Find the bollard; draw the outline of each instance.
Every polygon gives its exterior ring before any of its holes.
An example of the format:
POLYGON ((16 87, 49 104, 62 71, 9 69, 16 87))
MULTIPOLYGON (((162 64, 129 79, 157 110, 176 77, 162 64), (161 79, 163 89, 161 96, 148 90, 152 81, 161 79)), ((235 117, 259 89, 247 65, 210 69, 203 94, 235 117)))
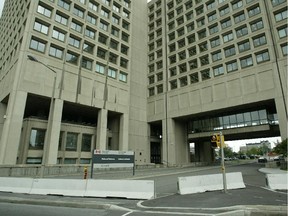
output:
POLYGON ((88 171, 87 172, 87 167, 84 167, 84 179, 87 179, 87 175, 88 171))

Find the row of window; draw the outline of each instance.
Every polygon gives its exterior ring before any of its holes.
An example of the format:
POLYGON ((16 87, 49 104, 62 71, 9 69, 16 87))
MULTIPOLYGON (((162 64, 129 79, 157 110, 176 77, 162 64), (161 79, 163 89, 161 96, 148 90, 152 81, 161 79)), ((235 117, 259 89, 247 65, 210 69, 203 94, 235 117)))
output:
MULTIPOLYGON (((216 67, 208 68, 204 69, 199 72, 194 72, 179 78, 180 79, 174 79, 169 81, 170 89, 171 90, 181 87, 207 80, 213 77, 217 77, 226 73, 234 72, 235 71, 253 66, 255 63, 259 64, 265 62, 270 61, 270 56, 268 50, 263 50, 254 54, 254 56, 248 55, 238 60, 233 60, 225 63, 225 65, 221 64, 214 66, 216 67)), ((169 69, 169 73, 170 77, 177 76, 175 75, 187 72, 191 72, 191 65, 190 66, 190 71, 187 67, 186 61, 185 63, 181 64, 176 67, 176 66, 169 69)), ((152 96, 156 94, 155 87, 158 95, 163 92, 163 87, 161 83, 160 85, 154 86, 148 88, 149 96, 152 96)), ((155 74, 148 77, 148 82, 151 86, 155 81, 157 82, 161 81, 163 78, 162 72, 155 74)), ((287 43, 281 46, 283 53, 283 55, 287 55, 288 46, 287 43)), ((189 62, 191 64, 194 62, 189 62)))
MULTIPOLYGON (((89 70, 93 70, 94 60, 83 56, 82 58, 77 54, 71 51, 69 51, 65 54, 64 50, 65 49, 53 44, 50 44, 49 51, 48 51, 50 56, 60 59, 63 59, 64 54, 66 62, 77 65, 80 59, 81 63, 81 67, 89 70)), ((32 38, 30 42, 30 49, 32 49, 41 52, 46 52, 46 49, 47 43, 40 40, 36 38, 32 38)), ((101 58, 105 60, 107 55, 108 51, 98 47, 97 56, 97 57, 101 58)), ((110 62, 114 64, 118 64, 118 59, 119 57, 117 55, 110 52, 108 57, 109 61, 110 62)), ((117 72, 118 70, 111 67, 109 67, 108 70, 107 74, 108 76, 116 79, 117 77, 117 72)), ((127 82, 127 73, 120 71, 118 77, 119 81, 127 82)), ((127 69, 128 67, 128 60, 121 57, 120 58, 120 67, 127 69)), ((96 63, 95 70, 97 72, 105 75, 104 70, 105 66, 103 65, 103 69, 99 70, 98 63, 96 63)), ((72 38, 69 40, 69 44, 72 46, 78 45, 78 41, 72 38)), ((89 49, 89 47, 85 47, 85 43, 83 49, 84 50, 89 49)))
MULTIPOLYGON (((111 25, 107 22, 101 19, 97 23, 98 17, 92 14, 88 14, 86 18, 86 21, 96 27, 86 26, 84 33, 84 35, 92 39, 95 39, 96 31, 97 33, 98 28, 106 32, 110 31, 112 36, 118 37, 120 36, 120 32, 122 32, 121 35, 121 39, 126 42, 128 42, 129 38, 129 34, 125 33, 123 30, 124 29, 129 31, 130 25, 127 21, 122 21, 122 25, 123 29, 119 28, 113 25, 111 25)), ((55 17, 55 21, 60 24, 66 26, 70 25, 70 28, 74 30, 76 32, 82 34, 85 25, 77 20, 73 19, 69 22, 69 16, 61 13, 60 12, 56 12, 55 17)), ((45 16, 50 17, 51 17, 51 10, 48 9, 41 5, 38 5, 37 12, 45 16)), ((49 24, 43 21, 39 20, 38 21, 46 30, 49 26, 49 24)), ((120 19, 113 16, 112 23, 119 25, 120 23, 120 19)), ((61 34, 65 34, 65 31, 61 30, 61 34)))
MULTIPOLYGON (((91 163, 91 159, 89 158, 70 158, 66 157, 64 158, 57 158, 57 164, 63 164, 61 163, 66 164, 89 164, 91 163)), ((41 164, 42 162, 42 158, 40 157, 27 157, 26 162, 26 164, 41 164)))
MULTIPOLYGON (((122 11, 122 15, 127 18, 129 18, 129 16, 130 12, 126 9, 121 7, 121 6, 119 3, 113 2, 112 8, 114 12, 120 13, 120 9, 122 11)), ((95 2, 97 1, 91 0, 90 0, 86 2, 86 0, 80 0, 78 1, 84 5, 88 2, 88 8, 95 12, 99 12, 99 4, 95 2)), ((72 8, 72 2, 68 0, 57 0, 57 5, 62 8, 68 11, 72 8)), ((74 3, 73 12, 74 14, 82 18, 83 18, 85 11, 85 9, 75 4, 74 3)), ((112 0, 102 0, 102 2, 107 8, 107 6, 110 7, 111 5, 112 0)), ((130 1, 126 0, 123 1, 125 7, 128 8, 130 7, 130 1)), ((102 12, 106 13, 107 9, 105 10, 101 9, 101 14, 102 12)))
POLYGON ((199 133, 204 132, 221 130, 225 129, 229 129, 247 127, 253 126, 270 124, 274 125, 275 124, 279 124, 277 114, 271 113, 270 114, 267 110, 263 109, 264 110, 258 110, 249 112, 230 114, 232 115, 227 115, 216 117, 205 118, 196 120, 193 120, 188 123, 188 133, 199 133))

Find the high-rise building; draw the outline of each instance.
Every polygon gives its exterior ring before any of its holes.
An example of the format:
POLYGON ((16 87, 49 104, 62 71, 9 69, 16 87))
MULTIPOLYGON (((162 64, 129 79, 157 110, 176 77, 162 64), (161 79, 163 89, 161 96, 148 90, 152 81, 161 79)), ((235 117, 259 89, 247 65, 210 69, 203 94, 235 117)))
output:
POLYGON ((186 164, 192 162, 208 162, 214 160, 209 138, 212 134, 221 131, 227 140, 274 136, 287 137, 287 0, 153 0, 148 3, 144 0, 6 0, 0 23, 0 164, 87 164, 91 162, 91 153, 92 149, 119 150, 135 150, 136 164, 161 163, 167 165, 186 164), (193 144, 195 156, 190 155, 190 148, 193 144))

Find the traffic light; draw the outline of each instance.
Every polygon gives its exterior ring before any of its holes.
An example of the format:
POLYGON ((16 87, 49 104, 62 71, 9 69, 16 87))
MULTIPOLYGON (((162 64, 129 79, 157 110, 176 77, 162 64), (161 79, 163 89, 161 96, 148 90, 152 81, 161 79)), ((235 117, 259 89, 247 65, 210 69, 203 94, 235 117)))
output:
POLYGON ((218 134, 214 134, 210 137, 211 145, 213 148, 216 148, 221 146, 220 141, 220 135, 218 134))

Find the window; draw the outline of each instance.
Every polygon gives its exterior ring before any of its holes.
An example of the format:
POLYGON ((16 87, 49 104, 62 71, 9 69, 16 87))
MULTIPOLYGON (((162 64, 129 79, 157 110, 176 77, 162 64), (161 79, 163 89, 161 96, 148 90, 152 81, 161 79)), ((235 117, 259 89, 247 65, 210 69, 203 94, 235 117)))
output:
POLYGON ((121 57, 120 60, 120 66, 124 68, 128 68, 128 60, 121 57))
POLYGON ((275 18, 276 22, 278 22, 282 20, 287 19, 288 15, 288 11, 286 9, 285 11, 277 12, 279 13, 275 14, 275 18))
POLYGON ((186 53, 187 52, 183 51, 179 53, 178 52, 179 60, 183 60, 186 59, 186 53))
POLYGON ((109 62, 116 64, 117 64, 117 62, 118 56, 112 53, 109 53, 109 62))
POLYGON ((84 16, 84 11, 83 11, 80 9, 76 7, 74 7, 73 12, 73 14, 79 17, 83 18, 84 16))
POLYGON ((102 0, 102 2, 108 6, 110 6, 110 0, 102 0))
POLYGON ((47 130, 42 129, 38 129, 32 128, 31 130, 29 142, 29 149, 38 150, 39 150, 43 149, 45 136, 45 131, 47 130))
POLYGON ((53 38, 61 41, 64 42, 65 38, 65 33, 63 33, 57 30, 58 29, 53 29, 52 36, 53 38))
MULTIPOLYGON (((129 35, 126 34, 122 32, 122 40, 126 42, 128 42, 129 38, 129 35)), ((154 43, 153 46, 154 47, 154 43)), ((149 48, 150 48, 150 47, 149 46, 149 48)), ((153 49, 154 49, 155 48, 153 48, 153 49)))
POLYGON ((54 57, 57 58, 62 59, 63 51, 63 50, 54 46, 50 46, 49 53, 49 55, 54 57))
POLYGON ((195 45, 194 47, 192 47, 188 49, 189 55, 190 57, 196 55, 197 54, 195 45))
POLYGON ((157 88, 157 94, 159 94, 163 93, 163 85, 161 84, 162 85, 158 85, 157 88))
POLYGON ((250 24, 251 28, 252 33, 253 32, 263 28, 264 26, 263 21, 261 20, 258 21, 250 24))
POLYGON ((178 88, 177 87, 177 80, 173 80, 171 81, 170 82, 170 86, 171 90, 178 88))
POLYGON ((177 30, 178 36, 179 37, 183 35, 184 35, 185 31, 184 32, 184 28, 181 28, 177 30))
POLYGON ((93 61, 89 59, 85 58, 82 58, 82 68, 89 69, 87 70, 92 70, 93 61))
POLYGON ((122 44, 121 45, 121 53, 126 54, 124 55, 128 55, 128 50, 130 49, 126 46, 122 44))
POLYGON ((208 21, 211 22, 216 19, 217 19, 217 15, 215 11, 214 13, 213 13, 209 15, 208 16, 208 21))
POLYGON ((210 35, 211 35, 219 31, 218 25, 216 25, 218 24, 214 25, 210 27, 209 26, 209 31, 210 35))
POLYGON ((98 8, 98 7, 95 3, 90 0, 88 5, 89 9, 93 10, 93 11, 97 12, 98 8))
POLYGON ((46 45, 47 44, 37 39, 32 38, 30 42, 30 49, 31 49, 44 53, 45 51, 46 45))
POLYGON ((245 16, 244 12, 240 14, 239 14, 236 16, 234 16, 234 20, 235 24, 236 24, 245 20, 245 16))
POLYGON ((194 43, 196 41, 195 36, 195 34, 191 35, 190 35, 187 37, 188 41, 189 44, 194 43))
POLYGON ((160 61, 156 63, 157 67, 157 71, 158 70, 163 68, 163 63, 164 62, 160 61))
POLYGON ((209 69, 204 69, 206 70, 203 70, 200 72, 201 74, 202 81, 206 80, 211 78, 210 71, 209 69))
POLYGON ((233 3, 232 2, 232 6, 233 10, 235 10, 242 7, 243 5, 243 4, 242 0, 238 0, 240 1, 237 1, 233 3))
POLYGON ((149 91, 149 96, 151 96, 155 95, 155 92, 154 87, 152 87, 148 89, 149 91))
POLYGON ((102 8, 100 14, 105 17, 108 18, 109 18, 109 12, 103 9, 102 8))
POLYGON ((70 9, 70 3, 64 0, 58 0, 58 6, 63 7, 61 8, 65 8, 64 9, 69 11, 70 9))
POLYGON ((203 30, 200 30, 202 31, 198 32, 198 38, 201 39, 205 38, 207 36, 206 33, 206 29, 203 30))
POLYGON ((225 44, 227 42, 233 40, 233 33, 232 32, 224 35, 223 36, 223 40, 225 44))
POLYGON ((113 49, 118 50, 118 42, 114 40, 110 40, 110 47, 113 49))
POLYGON ((197 21, 197 26, 200 27, 204 25, 205 25, 205 20, 206 19, 202 18, 198 20, 197 21))
POLYGON ((170 73, 170 77, 177 75, 177 71, 176 67, 171 68, 169 69, 170 73))
POLYGON ((252 8, 248 10, 248 13, 249 17, 255 16, 256 15, 260 13, 261 11, 259 6, 258 4, 255 8, 255 6, 252 8))
POLYGON ((66 61, 73 64, 77 65, 78 60, 78 56, 77 55, 70 52, 69 51, 66 55, 66 61))
POLYGON ((238 48, 240 53, 245 51, 250 50, 250 42, 248 41, 244 41, 246 42, 242 42, 238 44, 238 48))
POLYGON ((213 62, 218 61, 222 59, 222 56, 221 51, 217 51, 219 52, 212 53, 212 58, 213 62))
POLYGON ((227 19, 221 22, 221 26, 223 30, 224 29, 230 27, 232 24, 230 17, 229 19, 227 19))
POLYGON ((120 72, 119 75, 119 80, 126 83, 127 81, 127 74, 123 72, 120 72))
POLYGON ((183 13, 183 7, 181 5, 180 7, 176 9, 177 16, 178 15, 180 14, 183 13))
POLYGON ((282 44, 281 47, 282 52, 284 56, 286 56, 288 52, 288 44, 282 44))
POLYGON ((184 19, 185 18, 181 17, 177 19, 177 22, 178 26, 184 23, 184 19))
POLYGON ((106 45, 108 37, 100 33, 98 37, 98 41, 101 43, 106 45))
POLYGON ((37 10, 37 12, 47 17, 51 17, 51 15, 52 11, 49 9, 41 5, 38 5, 37 10))
POLYGON ((190 32, 194 30, 194 23, 191 23, 186 26, 187 30, 187 32, 190 32))
POLYGON ((153 75, 149 77, 148 76, 149 84, 153 84, 155 82, 154 75, 153 75))
POLYGON ((248 34, 248 29, 246 25, 241 27, 237 29, 236 30, 236 34, 238 38, 248 34))
POLYGON ((288 33, 288 27, 286 26, 278 28, 278 32, 279 38, 282 38, 287 37, 288 33))
POLYGON ((234 62, 230 62, 226 64, 226 69, 228 73, 231 72, 238 70, 238 66, 237 61, 232 61, 234 62))
POLYGON ((112 68, 109 67, 108 70, 108 74, 107 74, 109 77, 116 78, 116 69, 112 68))
POLYGON ((122 27, 128 31, 129 29, 130 24, 128 22, 124 21, 122 21, 122 27))
POLYGON ((253 60, 251 56, 246 57, 241 59, 240 58, 241 68, 245 68, 251 66, 253 66, 253 60))
POLYGON ((83 45, 83 49, 85 52, 89 52, 87 53, 93 54, 94 47, 95 46, 86 42, 85 41, 83 45))
POLYGON ((68 151, 77 151, 77 143, 78 135, 77 133, 67 132, 66 142, 66 146, 65 150, 68 151))
POLYGON ((82 32, 82 25, 78 23, 77 23, 74 21, 72 21, 71 24, 71 29, 72 29, 80 33, 82 32))
POLYGON ((111 34, 117 37, 119 37, 119 29, 115 28, 116 27, 112 27, 111 32, 111 34))
POLYGON ((229 13, 230 12, 230 8, 227 6, 220 9, 220 16, 224 16, 224 15, 229 13))
POLYGON ((196 14, 199 15, 204 13, 204 8, 205 7, 201 6, 197 8, 196 9, 196 14))
POLYGON ((48 33, 49 27, 48 26, 37 21, 35 21, 34 26, 34 30, 35 30, 42 33, 47 35, 48 33))
POLYGON ((258 36, 254 38, 253 37, 253 41, 254 47, 257 47, 263 45, 267 43, 266 36, 264 35, 260 35, 262 36, 258 36))
POLYGON ((120 11, 120 6, 113 4, 112 8, 115 12, 119 13, 120 11))
POLYGON ((101 64, 97 63, 96 64, 95 70, 97 73, 104 74, 105 70, 105 66, 101 64))
POLYGON ((209 59, 208 55, 206 55, 201 57, 200 58, 201 66, 204 66, 209 64, 209 59))
POLYGON ((64 15, 56 14, 55 19, 55 21, 64 25, 67 26, 68 20, 69 19, 63 16, 64 15))
POLYGON ((286 2, 286 0, 271 0, 273 6, 276 6, 282 3, 286 2))
POLYGON ((192 19, 193 17, 193 11, 192 11, 186 14, 186 20, 188 21, 192 19))
POLYGON ((106 58, 106 50, 102 49, 103 48, 98 47, 97 53, 97 57, 104 59, 106 58))
POLYGON ((180 83, 180 87, 183 87, 188 85, 188 83, 187 76, 186 76, 179 78, 180 83))
POLYGON ((191 84, 199 82, 199 79, 198 72, 196 72, 190 75, 190 82, 191 84))
POLYGON ((129 12, 125 10, 123 10, 123 13, 122 13, 124 17, 129 19, 129 12))
POLYGON ((211 48, 213 48, 220 45, 220 39, 221 38, 217 37, 215 38, 214 38, 210 40, 210 44, 211 48))
POLYGON ((224 68, 221 64, 221 66, 214 67, 213 69, 214 77, 224 74, 224 68))
POLYGON ((216 2, 215 4, 215 0, 212 1, 208 3, 207 3, 206 7, 207 5, 207 10, 215 8, 216 2))
POLYGON ((65 158, 64 160, 64 164, 76 164, 77 159, 75 158, 65 158))
POLYGON ((178 41, 178 47, 179 49, 185 47, 185 39, 181 39, 183 40, 178 41))
POLYGON ((81 47, 80 46, 80 40, 72 36, 69 37, 69 43, 68 41, 69 45, 76 47, 77 48, 81 47))
POLYGON ((196 59, 189 61, 189 66, 191 71, 192 70, 198 68, 198 66, 197 59, 196 59))
POLYGON ((89 37, 93 39, 95 39, 95 31, 91 29, 86 27, 85 32, 85 36, 89 37))
POLYGON ((105 31, 108 31, 108 24, 103 22, 104 21, 100 21, 99 26, 99 28, 105 31))
POLYGON ((268 51, 264 51, 266 52, 257 53, 256 55, 256 59, 257 63, 261 63, 267 61, 269 61, 270 60, 269 53, 268 51))
POLYGON ((163 73, 161 72, 162 73, 158 73, 157 76, 157 80, 158 82, 163 80, 163 73))
POLYGON ((234 46, 232 46, 224 49, 225 57, 228 57, 236 54, 236 50, 234 46))
POLYGON ((187 67, 186 63, 184 63, 178 66, 179 68, 179 72, 182 73, 187 72, 187 67))

